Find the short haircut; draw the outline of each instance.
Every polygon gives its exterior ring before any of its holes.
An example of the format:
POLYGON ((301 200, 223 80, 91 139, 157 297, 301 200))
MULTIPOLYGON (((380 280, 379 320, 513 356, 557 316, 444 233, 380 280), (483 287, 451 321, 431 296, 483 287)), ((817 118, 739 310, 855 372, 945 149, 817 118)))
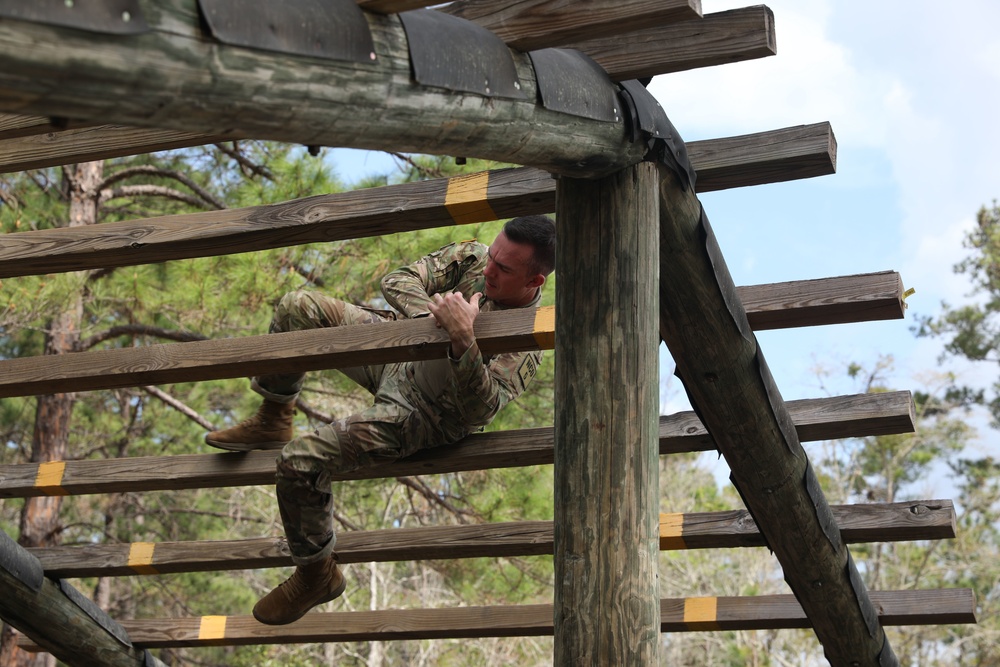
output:
POLYGON ((549 217, 542 215, 529 215, 511 219, 503 226, 503 232, 509 240, 515 243, 532 245, 533 251, 532 273, 548 276, 555 269, 556 245, 556 235, 555 224, 549 217))

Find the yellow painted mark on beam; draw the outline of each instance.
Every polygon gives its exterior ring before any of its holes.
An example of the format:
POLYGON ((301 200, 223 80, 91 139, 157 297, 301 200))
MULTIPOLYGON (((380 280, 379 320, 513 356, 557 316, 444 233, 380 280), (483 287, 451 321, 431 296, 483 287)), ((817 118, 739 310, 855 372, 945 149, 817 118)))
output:
POLYGON ((717 618, 717 597, 702 597, 700 598, 685 598, 683 623, 691 630, 721 630, 717 618))
POLYGON ((497 220, 499 218, 492 209, 488 200, 488 192, 489 172, 480 172, 475 174, 460 176, 449 179, 445 199, 445 206, 456 224, 464 224, 497 220))
POLYGON ((534 338, 540 349, 554 349, 555 327, 555 306, 545 306, 537 309, 536 311, 533 329, 534 338))
POLYGON ((127 562, 127 566, 135 572, 139 574, 159 574, 158 570, 152 566, 155 548, 155 543, 143 542, 131 543, 127 562))
POLYGON ((682 550, 687 548, 683 535, 683 523, 684 517, 683 513, 662 513, 660 517, 659 529, 660 545, 660 550, 682 550))
POLYGON ((40 463, 36 474, 35 487, 47 495, 65 496, 70 494, 62 486, 62 482, 66 465, 65 461, 52 461, 40 463))
POLYGON ((201 619, 198 639, 204 641, 217 640, 221 640, 225 638, 225 633, 227 618, 226 616, 203 616, 201 619))

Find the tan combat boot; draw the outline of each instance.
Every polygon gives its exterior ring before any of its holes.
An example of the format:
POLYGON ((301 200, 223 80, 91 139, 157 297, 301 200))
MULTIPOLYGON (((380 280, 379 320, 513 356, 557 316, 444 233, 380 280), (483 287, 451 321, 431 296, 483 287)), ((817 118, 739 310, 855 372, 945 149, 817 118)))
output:
POLYGON ((294 404, 265 400, 254 416, 229 429, 211 432, 205 435, 205 443, 219 448, 234 451, 245 451, 263 449, 280 449, 292 439, 293 433, 292 425, 294 412, 294 404))
POLYGON ((258 602, 253 609, 253 616, 261 623, 272 625, 282 625, 294 622, 303 616, 313 607, 340 597, 346 588, 346 580, 338 566, 335 556, 305 565, 298 566, 294 574, 258 602))

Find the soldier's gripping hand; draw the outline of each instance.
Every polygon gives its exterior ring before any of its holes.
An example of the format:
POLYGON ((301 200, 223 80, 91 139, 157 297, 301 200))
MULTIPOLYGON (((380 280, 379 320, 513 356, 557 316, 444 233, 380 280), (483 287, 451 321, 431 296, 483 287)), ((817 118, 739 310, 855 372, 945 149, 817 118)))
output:
POLYGON ((479 302, 482 297, 481 293, 474 293, 468 302, 462 294, 457 292, 434 294, 428 308, 438 327, 444 328, 448 333, 451 340, 451 354, 453 359, 459 359, 475 344, 474 323, 479 313, 479 302))

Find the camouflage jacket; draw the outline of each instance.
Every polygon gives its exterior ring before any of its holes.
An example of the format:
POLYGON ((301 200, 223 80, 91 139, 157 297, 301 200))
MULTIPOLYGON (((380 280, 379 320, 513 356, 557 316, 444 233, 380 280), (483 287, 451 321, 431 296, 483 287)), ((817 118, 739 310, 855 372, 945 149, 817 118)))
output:
MULTIPOLYGON (((408 373, 418 394, 441 410, 445 419, 457 419, 470 431, 487 425, 505 405, 519 396, 534 377, 542 357, 542 351, 505 353, 484 357, 475 344, 459 359, 445 359, 413 363, 408 373)), ((386 275, 381 282, 382 292, 388 303, 408 318, 428 316, 427 304, 433 294, 454 291, 460 292, 468 300, 475 292, 482 292, 485 286, 483 274, 488 256, 488 246, 474 241, 466 241, 445 246, 408 266, 402 267, 386 275)), ((508 308, 484 297, 480 301, 480 312, 486 312, 508 308)), ((540 290, 535 299, 524 308, 536 308, 540 299, 540 290)))

